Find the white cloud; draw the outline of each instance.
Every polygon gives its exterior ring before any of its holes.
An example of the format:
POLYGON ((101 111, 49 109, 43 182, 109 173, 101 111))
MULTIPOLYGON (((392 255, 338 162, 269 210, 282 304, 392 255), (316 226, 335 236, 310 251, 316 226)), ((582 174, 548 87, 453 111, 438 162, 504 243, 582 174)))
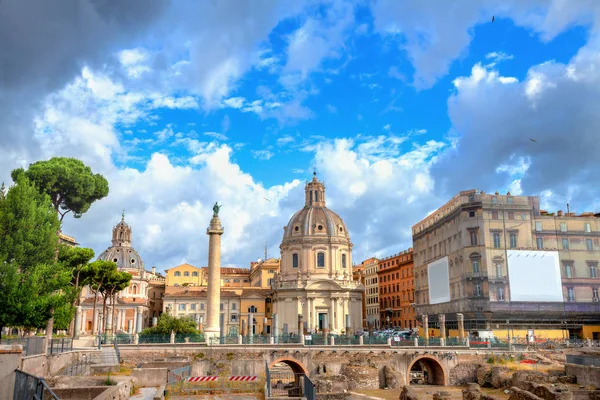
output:
POLYGON ((337 108, 334 106, 330 104, 328 104, 327 103, 326 108, 328 112, 333 114, 337 113, 337 108))
POLYGON ((229 138, 225 135, 221 133, 215 132, 204 132, 203 134, 206 136, 212 137, 216 139, 221 141, 225 141, 229 138))
POLYGON ((195 98, 191 96, 178 97, 178 98, 170 96, 156 98, 151 105, 155 108, 183 109, 195 109, 200 108, 195 98))
POLYGON ((238 109, 242 108, 245 102, 245 98, 241 97, 233 97, 226 99, 222 102, 225 106, 233 108, 238 109))
POLYGON ((294 137, 287 135, 288 136, 284 136, 277 138, 276 143, 276 145, 281 147, 294 142, 295 141, 294 137))
POLYGON ((253 150, 252 153, 254 158, 261 160, 268 160, 273 157, 274 153, 267 149, 263 149, 261 150, 253 150))

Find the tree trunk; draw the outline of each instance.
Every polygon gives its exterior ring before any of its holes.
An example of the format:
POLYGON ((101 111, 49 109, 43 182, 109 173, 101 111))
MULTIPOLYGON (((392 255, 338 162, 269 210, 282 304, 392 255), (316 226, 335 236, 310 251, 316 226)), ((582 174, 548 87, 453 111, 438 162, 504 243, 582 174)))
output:
POLYGON ((104 334, 105 333, 107 317, 106 311, 107 309, 107 296, 103 294, 103 318, 101 330, 104 334))
MULTIPOLYGON (((92 324, 92 329, 93 330, 95 318, 96 317, 95 313, 97 304, 97 291, 94 291, 94 301, 93 305, 92 324)), ((92 332, 92 335, 94 335, 98 332, 92 332)), ((98 326, 96 326, 96 330, 98 331, 98 326)), ((91 289, 91 286, 90 287, 91 289)))

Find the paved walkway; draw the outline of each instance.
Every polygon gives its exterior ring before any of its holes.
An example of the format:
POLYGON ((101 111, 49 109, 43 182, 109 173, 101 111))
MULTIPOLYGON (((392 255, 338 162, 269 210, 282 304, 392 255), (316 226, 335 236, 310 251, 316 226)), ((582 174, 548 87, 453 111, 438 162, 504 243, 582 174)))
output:
POLYGON ((129 397, 129 400, 153 400, 155 394, 158 389, 157 387, 153 387, 149 388, 140 388, 139 390, 139 394, 129 397))

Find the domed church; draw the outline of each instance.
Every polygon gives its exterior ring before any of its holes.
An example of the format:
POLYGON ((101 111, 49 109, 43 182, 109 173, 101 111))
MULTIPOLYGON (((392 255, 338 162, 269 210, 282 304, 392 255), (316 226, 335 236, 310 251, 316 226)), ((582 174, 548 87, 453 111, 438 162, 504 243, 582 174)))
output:
POLYGON ((301 333, 298 326, 303 326, 306 332, 319 332, 326 328, 332 333, 337 334, 353 332, 362 328, 362 293, 364 289, 362 284, 352 279, 352 245, 348 231, 343 220, 337 214, 326 207, 326 194, 325 185, 318 180, 315 173, 312 180, 305 185, 305 206, 293 215, 285 227, 281 246, 281 262, 280 271, 274 283, 274 310, 277 315, 277 333, 301 333))

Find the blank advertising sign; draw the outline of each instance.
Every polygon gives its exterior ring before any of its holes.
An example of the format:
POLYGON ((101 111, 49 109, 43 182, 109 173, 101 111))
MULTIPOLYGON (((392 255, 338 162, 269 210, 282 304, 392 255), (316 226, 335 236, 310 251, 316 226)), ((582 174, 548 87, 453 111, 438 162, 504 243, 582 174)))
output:
POLYGON ((428 264, 429 304, 436 304, 450 301, 449 272, 448 269, 448 257, 445 257, 428 264))
POLYGON ((508 250, 508 265, 510 292, 510 301, 536 302, 563 302, 559 256, 558 251, 538 251, 516 250, 508 250))

